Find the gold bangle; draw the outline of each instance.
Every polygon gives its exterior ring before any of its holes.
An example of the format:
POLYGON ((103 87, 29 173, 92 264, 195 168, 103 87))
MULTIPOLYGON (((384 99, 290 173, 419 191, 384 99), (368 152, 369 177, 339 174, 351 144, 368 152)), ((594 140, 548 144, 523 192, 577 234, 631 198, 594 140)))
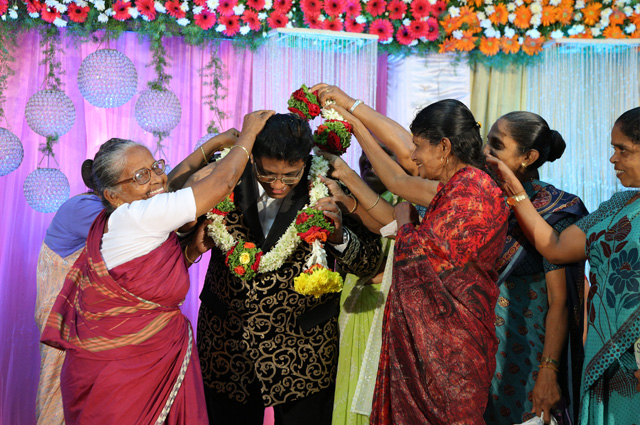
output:
POLYGON ((546 363, 545 363, 538 365, 539 370, 540 369, 544 368, 548 368, 555 371, 555 372, 559 372, 559 369, 552 365, 553 364, 546 363))
POLYGON ((372 209, 379 203, 380 199, 380 195, 378 193, 377 198, 375 202, 370 208, 366 209, 366 211, 370 211, 372 209))
POLYGON ((200 145, 200 151, 201 149, 204 158, 205 164, 208 164, 209 162, 205 152, 202 145, 201 147, 200 145))
POLYGON ((244 146, 240 145, 235 145, 231 146, 230 150, 234 148, 240 148, 244 150, 247 156, 247 161, 249 161, 250 157, 250 155, 248 151, 244 146))
POLYGON ((355 210, 356 210, 358 206, 358 202, 356 197, 352 194, 349 194, 347 195, 353 199, 355 203, 353 207, 348 213, 349 214, 353 214, 355 210))
POLYGON ((201 260, 202 256, 202 254, 201 253, 195 261, 190 260, 187 254, 188 245, 185 245, 184 252, 184 254, 185 258, 190 265, 197 263, 201 260))
POLYGON ((542 364, 543 363, 548 363, 552 364, 556 366, 560 366, 559 362, 556 360, 550 357, 545 357, 541 359, 542 364))
POLYGON ((506 203, 511 207, 515 206, 516 205, 520 202, 526 199, 527 199, 527 195, 524 191, 512 196, 507 197, 506 203))

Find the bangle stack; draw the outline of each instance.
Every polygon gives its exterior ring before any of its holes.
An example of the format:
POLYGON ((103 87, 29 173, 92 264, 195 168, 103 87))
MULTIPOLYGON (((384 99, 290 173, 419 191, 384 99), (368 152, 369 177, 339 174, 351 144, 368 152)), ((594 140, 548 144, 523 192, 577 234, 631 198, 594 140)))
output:
POLYGON ((202 254, 201 253, 195 261, 190 260, 187 253, 188 245, 186 245, 184 249, 184 255, 186 260, 189 264, 190 265, 197 263, 201 260, 202 256, 202 254))
POLYGON ((356 197, 352 194, 349 194, 347 195, 353 199, 355 203, 353 207, 348 213, 349 214, 353 214, 357 208, 358 206, 358 202, 356 197))
POLYGON ((539 369, 546 368, 553 370, 556 372, 559 372, 559 367, 560 365, 558 361, 550 357, 542 357, 541 362, 538 367, 539 369))

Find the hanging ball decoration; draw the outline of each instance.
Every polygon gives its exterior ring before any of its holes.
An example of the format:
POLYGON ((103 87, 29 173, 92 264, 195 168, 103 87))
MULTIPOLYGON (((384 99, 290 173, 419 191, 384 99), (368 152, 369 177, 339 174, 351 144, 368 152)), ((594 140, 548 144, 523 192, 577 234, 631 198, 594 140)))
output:
POLYGON ((181 116, 181 106, 178 97, 172 92, 168 90, 164 90, 148 89, 143 92, 138 99, 135 106, 135 115, 137 123, 146 131, 155 134, 168 134, 179 123, 181 116))
POLYGON ((138 80, 137 71, 132 61, 125 54, 113 49, 100 49, 87 56, 82 62, 78 72, 78 86, 82 95, 91 105, 101 108, 115 108, 123 105, 131 99, 136 92, 138 80))
POLYGON ((69 198, 70 192, 70 188, 69 183, 65 175, 60 170, 52 168, 38 168, 26 177, 23 187, 24 195, 29 205, 38 212, 47 213, 55 212, 69 198))
POLYGON ((199 139, 194 148, 195 151, 197 149, 209 140, 214 137, 218 135, 218 133, 208 133, 199 139))
POLYGON ((0 176, 5 176, 18 168, 22 161, 24 156, 24 150, 19 138, 10 131, 0 127, 0 176))
POLYGON ((28 101, 26 107, 25 114, 28 125, 36 133, 44 137, 59 137, 67 133, 71 128, 75 121, 75 108, 72 101, 64 92, 57 90, 47 90, 37 91, 28 101))

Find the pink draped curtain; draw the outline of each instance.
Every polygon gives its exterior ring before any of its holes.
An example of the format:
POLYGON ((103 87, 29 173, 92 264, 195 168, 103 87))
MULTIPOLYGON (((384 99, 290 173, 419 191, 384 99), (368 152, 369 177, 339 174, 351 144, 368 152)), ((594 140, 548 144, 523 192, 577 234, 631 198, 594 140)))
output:
MULTIPOLYGON (((40 38, 34 31, 20 36, 18 47, 13 51, 15 76, 10 79, 5 106, 7 123, 0 121, 0 127, 6 127, 19 137, 24 147, 24 161, 17 170, 0 179, 0 197, 2 204, 0 227, 0 342, 0 424, 35 424, 35 400, 39 369, 39 333, 34 321, 34 310, 36 295, 36 264, 40 247, 53 214, 38 213, 29 207, 24 197, 22 187, 26 176, 35 169, 41 157, 37 147, 45 140, 29 128, 24 117, 25 106, 30 96, 43 87, 45 69, 39 64, 43 58, 39 44, 40 38)), ((96 43, 76 44, 68 37, 63 38, 64 50, 57 55, 62 62, 64 90, 73 102, 76 110, 76 120, 70 131, 62 137, 54 149, 61 170, 69 179, 72 196, 86 191, 80 176, 80 165, 84 159, 93 157, 101 144, 113 136, 136 140, 154 149, 154 137, 139 127, 134 117, 135 102, 148 81, 155 78, 153 69, 145 66, 151 61, 148 42, 140 42, 136 34, 127 33, 109 45, 96 43), (114 48, 127 55, 134 63, 138 72, 138 93, 127 104, 115 109, 97 109, 82 98, 77 85, 77 73, 83 58, 98 48, 114 48)), ((195 144, 205 132, 212 113, 202 105, 202 96, 207 94, 199 71, 209 60, 211 51, 206 47, 189 46, 177 38, 167 38, 164 43, 170 60, 169 70, 173 78, 168 87, 181 99, 182 119, 164 143, 167 162, 175 165, 193 150, 195 144)), ((225 129, 233 126, 241 130, 243 116, 251 110, 252 51, 234 47, 230 41, 223 41, 219 51, 230 78, 225 82, 227 97, 218 104, 230 116, 222 123, 225 129)), ((182 309, 195 326, 199 304, 199 296, 208 262, 207 253, 200 263, 190 269, 192 287, 182 309)), ((384 112, 386 108, 386 56, 380 56, 378 76, 378 109, 384 112)))

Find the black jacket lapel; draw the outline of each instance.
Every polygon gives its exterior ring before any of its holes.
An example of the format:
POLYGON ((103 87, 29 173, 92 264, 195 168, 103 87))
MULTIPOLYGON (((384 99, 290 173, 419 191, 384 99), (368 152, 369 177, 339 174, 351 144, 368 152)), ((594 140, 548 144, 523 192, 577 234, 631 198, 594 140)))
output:
POLYGON ((246 167, 240 180, 234 191, 235 195, 235 202, 238 208, 243 215, 244 224, 250 228, 250 238, 259 248, 264 242, 264 233, 261 226, 257 208, 258 190, 257 185, 258 183, 254 175, 252 163, 248 162, 246 167))

